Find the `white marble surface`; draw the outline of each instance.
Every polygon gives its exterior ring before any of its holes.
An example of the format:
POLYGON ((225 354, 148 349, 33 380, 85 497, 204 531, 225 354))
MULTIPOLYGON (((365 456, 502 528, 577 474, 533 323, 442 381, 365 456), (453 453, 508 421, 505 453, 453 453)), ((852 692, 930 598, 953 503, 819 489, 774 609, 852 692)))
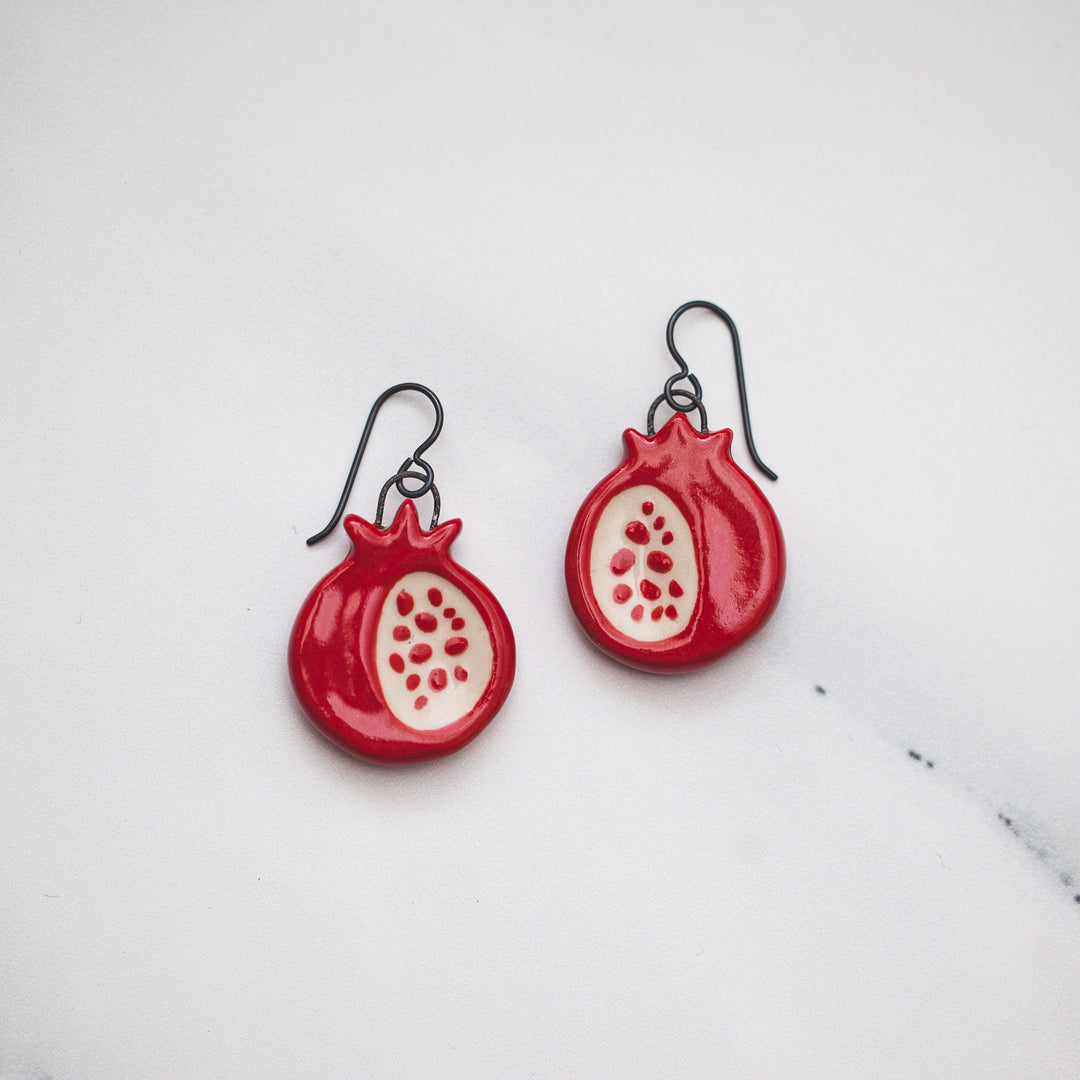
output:
MULTIPOLYGON (((0 780, 0 1078, 431 1077, 1075 1078, 1080 1072, 1080 687, 1077 672, 1078 219, 1080 27, 1072 4, 604 3, 58 3, 6 4, 0 37, 0 289, 3 630, 0 780), (292 618, 308 590, 346 551, 345 535, 305 548, 332 508, 370 401, 403 378, 431 383, 447 407, 446 431, 431 453, 448 516, 465 521, 454 554, 498 594, 518 634, 518 682, 489 730, 454 759, 397 772, 355 763, 308 728, 290 694, 283 653, 292 618), (675 680, 615 666, 581 639, 562 591, 561 548, 578 503, 612 466, 669 372, 662 331, 673 308, 698 296, 722 303, 740 324, 757 445, 781 480, 768 488, 790 548, 787 590, 767 631, 717 667, 675 680)), ((704 315, 679 326, 715 426, 738 422, 724 330, 704 315)), ((379 485, 427 428, 422 401, 386 408, 350 508, 370 517, 379 485)))

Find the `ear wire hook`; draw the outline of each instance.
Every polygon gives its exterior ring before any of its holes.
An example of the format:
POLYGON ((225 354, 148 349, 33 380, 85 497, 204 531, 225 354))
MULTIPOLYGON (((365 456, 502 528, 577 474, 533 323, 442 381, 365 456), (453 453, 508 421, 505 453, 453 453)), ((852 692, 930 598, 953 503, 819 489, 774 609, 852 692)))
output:
POLYGON ((712 312, 723 320, 730 332, 733 347, 740 405, 745 436, 750 456, 759 470, 771 480, 777 480, 777 474, 762 462, 754 444, 751 429, 739 335, 732 318, 722 308, 708 301, 698 300, 684 303, 673 313, 667 325, 666 338, 669 351, 681 370, 669 378, 665 384, 663 396, 654 403, 649 415, 649 433, 652 434, 652 417, 660 400, 666 400, 668 405, 677 411, 688 412, 699 409, 702 420, 702 429, 706 429, 705 413, 701 401, 701 389, 699 381, 689 370, 688 366, 676 347, 674 340, 674 328, 679 318, 690 309, 703 308, 712 312), (689 380, 694 392, 676 388, 674 384, 685 377, 689 380), (676 395, 684 399, 682 403, 676 400, 676 395))
POLYGON ((381 529, 384 504, 390 486, 395 484, 402 497, 415 499, 431 491, 434 499, 434 509, 429 531, 437 524, 440 506, 438 491, 434 483, 434 473, 431 465, 422 459, 422 454, 438 439, 443 423, 443 409, 439 398, 426 386, 416 383, 402 383, 387 389, 375 401, 369 413, 341 496, 330 522, 319 532, 305 541, 309 546, 317 543, 330 534, 340 521, 349 497, 378 412, 387 399, 400 392, 411 390, 424 394, 434 406, 436 419, 431 433, 402 464, 397 473, 387 481, 380 492, 375 523, 381 529), (411 491, 403 485, 406 478, 423 481, 417 489, 411 491), (423 471, 416 471, 409 466, 414 466, 423 471))

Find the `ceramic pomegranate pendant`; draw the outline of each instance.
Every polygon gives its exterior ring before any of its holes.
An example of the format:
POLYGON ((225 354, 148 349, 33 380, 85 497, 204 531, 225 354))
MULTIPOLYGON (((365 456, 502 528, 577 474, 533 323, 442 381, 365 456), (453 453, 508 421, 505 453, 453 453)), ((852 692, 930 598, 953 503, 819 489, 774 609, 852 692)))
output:
POLYGON ((628 457, 587 497, 571 528, 564 569, 572 608, 586 633, 604 652, 633 667, 657 671, 688 670, 704 666, 735 647, 763 625, 777 606, 785 573, 784 543, 777 518, 758 486, 730 459, 731 430, 698 433, 683 413, 677 413, 651 438, 629 428, 624 434, 628 457))
POLYGON ((393 764, 433 759, 459 750, 485 727, 506 699, 514 677, 515 649, 512 631, 503 609, 488 588, 451 558, 448 549, 462 526, 457 518, 423 532, 412 500, 403 501, 392 525, 384 530, 354 515, 343 520, 354 547, 350 555, 315 587, 298 614, 289 644, 289 669, 296 693, 310 720, 339 746, 365 759, 393 764))

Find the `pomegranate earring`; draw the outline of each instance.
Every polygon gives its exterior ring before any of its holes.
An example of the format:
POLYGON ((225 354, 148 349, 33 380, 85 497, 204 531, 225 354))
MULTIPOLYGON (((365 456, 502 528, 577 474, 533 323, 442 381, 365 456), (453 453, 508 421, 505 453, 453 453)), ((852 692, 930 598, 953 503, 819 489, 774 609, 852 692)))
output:
POLYGON ((700 384, 673 343, 675 323, 688 309, 705 308, 724 320, 732 339, 744 429, 750 454, 757 468, 773 481, 777 477, 759 458, 752 440, 738 333, 730 315, 709 301, 692 301, 675 310, 667 326, 667 345, 680 370, 669 378, 647 414, 647 436, 631 429, 625 430, 626 459, 594 488, 578 512, 571 529, 564 563, 570 603, 587 636, 605 653, 632 667, 662 673, 700 668, 727 653, 763 626, 778 604, 785 571, 785 549, 779 523, 763 493, 730 457, 732 430, 708 431, 700 384), (676 412, 656 434, 655 412, 662 401, 676 412), (697 411, 701 430, 693 428, 686 414, 697 411), (675 387, 684 378, 691 389, 675 387))
POLYGON ((401 383, 380 394, 371 409, 340 500, 329 525, 306 542, 311 546, 330 534, 341 519, 379 408, 390 396, 409 389, 427 396, 437 415, 433 431, 380 490, 374 524, 350 514, 343 525, 354 546, 347 559, 320 581, 301 607, 290 638, 288 663, 295 692, 307 716, 321 732, 347 751, 370 761, 395 764, 426 760, 450 754, 472 740, 496 714, 509 693, 515 670, 515 639, 504 611, 489 589, 450 558, 449 547, 462 525, 458 518, 437 526, 440 502, 431 466, 421 457, 442 431, 443 411, 438 396, 421 384, 401 383), (391 527, 383 529, 382 520, 386 496, 393 485, 404 498, 391 527), (421 529, 413 500, 431 492, 433 509, 428 530, 421 529), (404 482, 419 481, 412 490, 404 482))

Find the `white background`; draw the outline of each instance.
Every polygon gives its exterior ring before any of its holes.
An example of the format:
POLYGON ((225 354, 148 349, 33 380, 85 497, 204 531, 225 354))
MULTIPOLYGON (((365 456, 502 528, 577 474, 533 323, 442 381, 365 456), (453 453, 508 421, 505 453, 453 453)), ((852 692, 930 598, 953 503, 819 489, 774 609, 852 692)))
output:
MULTIPOLYGON (((0 291, 3 626, 0 788, 0 1078, 108 1078, 1075 1077, 1080 1074, 1080 786, 1077 513, 1080 15, 1069 1, 504 3, 37 3, 0 5, 0 291), (481 737, 453 759, 395 772, 354 761, 309 728, 293 699, 284 663, 288 629, 306 593, 348 550, 343 531, 311 550, 302 541, 329 517, 371 400, 404 379, 429 382, 448 410, 444 434, 431 452, 447 517, 465 522, 454 555, 499 595, 516 630, 520 666, 510 701, 481 737), (562 591, 561 553, 576 506, 612 467, 672 368, 662 342, 668 314, 695 297, 722 303, 742 331, 754 429, 790 552, 787 591, 769 628, 729 659, 690 677, 650 677, 610 663, 579 634, 562 591)), ((680 323, 680 345, 702 381, 713 427, 736 425, 735 456, 746 467, 727 338, 719 322, 697 314, 680 323)), ((400 398, 384 410, 349 509, 370 518, 380 484, 428 429, 424 402, 400 398)))

